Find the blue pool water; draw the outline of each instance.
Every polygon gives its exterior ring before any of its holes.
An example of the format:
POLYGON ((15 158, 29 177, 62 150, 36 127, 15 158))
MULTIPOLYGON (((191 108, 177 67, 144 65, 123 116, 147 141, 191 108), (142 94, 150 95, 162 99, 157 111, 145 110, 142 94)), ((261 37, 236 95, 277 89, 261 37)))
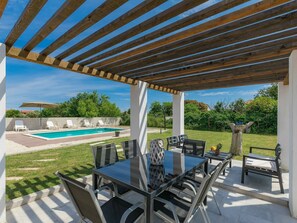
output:
POLYGON ((96 134, 100 134, 104 133, 113 132, 117 130, 123 130, 119 128, 94 128, 92 129, 81 129, 77 130, 61 131, 54 132, 36 133, 31 135, 37 137, 38 137, 46 139, 55 139, 71 137, 82 136, 96 134))

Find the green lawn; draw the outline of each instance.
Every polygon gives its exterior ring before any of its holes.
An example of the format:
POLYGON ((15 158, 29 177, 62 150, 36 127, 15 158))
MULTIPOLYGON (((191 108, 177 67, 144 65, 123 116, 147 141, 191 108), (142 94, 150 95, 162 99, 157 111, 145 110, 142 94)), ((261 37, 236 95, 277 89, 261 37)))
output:
MULTIPOLYGON (((76 178, 91 174, 93 160, 89 144, 83 144, 75 146, 48 150, 23 154, 7 156, 7 177, 23 177, 23 180, 11 180, 7 181, 7 199, 13 199, 40 190, 56 185, 60 183, 58 178, 53 174, 58 170, 72 177, 76 178), (22 170, 22 168, 40 168, 36 170, 22 170), (41 162, 36 160, 42 160, 44 159, 49 159, 49 162, 41 162)), ((228 151, 231 143, 231 132, 219 132, 203 131, 185 130, 189 137, 189 138, 206 140, 208 149, 213 145, 220 143, 224 144, 223 145, 222 151, 228 151)), ((277 141, 277 137, 275 136, 248 134, 243 134, 243 142, 244 154, 247 154, 250 146, 253 145, 273 148, 277 141)), ((148 135, 148 141, 157 138, 167 139, 165 138, 171 135, 171 130, 163 133, 164 134, 154 133, 148 135)), ((113 142, 119 144, 128 138, 120 138, 118 139, 107 140, 106 142, 113 142)), ((234 159, 241 159, 241 157, 239 156, 234 159)))

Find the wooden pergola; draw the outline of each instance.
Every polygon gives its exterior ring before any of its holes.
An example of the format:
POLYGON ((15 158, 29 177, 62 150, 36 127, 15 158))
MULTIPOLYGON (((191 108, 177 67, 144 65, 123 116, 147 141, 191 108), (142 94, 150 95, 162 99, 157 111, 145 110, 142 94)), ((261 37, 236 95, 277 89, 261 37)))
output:
MULTIPOLYGON (((289 204, 292 215, 297 218, 297 136, 297 64, 297 6, 297 0, 224 0, 218 1, 194 0, 172 1, 170 7, 162 7, 169 2, 165 0, 147 0, 141 1, 123 14, 116 13, 131 1, 125 0, 105 0, 101 5, 89 9, 89 14, 75 23, 54 40, 46 41, 52 33, 76 12, 80 10, 88 1, 84 0, 66 0, 41 26, 36 28, 34 35, 20 47, 15 47, 16 43, 38 15, 46 10, 49 0, 28 0, 28 3, 5 39, 4 44, 0 44, 0 183, 0 188, 5 188, 5 89, 5 76, 6 56, 62 69, 131 85, 131 137, 139 141, 141 149, 145 149, 147 140, 146 135, 147 88, 153 89, 173 94, 173 134, 182 134, 184 129, 184 91, 197 90, 279 82, 279 102, 278 139, 285 149, 282 153, 290 171, 290 181, 289 204), (138 19, 148 13, 152 15, 144 21, 138 19), (107 23, 104 19, 111 15, 115 20, 107 23), (117 34, 110 38, 103 38, 115 32, 117 34), (194 10, 187 16, 181 16, 190 10, 194 10), (100 23, 100 29, 91 29, 100 23), (41 44, 45 40, 48 45, 41 44)), ((5 222, 5 191, 0 190, 0 222, 5 222)), ((0 20, 6 7, 8 0, 0 0, 0 20)))
MULTIPOLYGON (((162 28, 154 27, 206 2, 206 0, 184 0, 140 23, 128 29, 116 36, 84 52, 74 56, 79 51, 103 37, 118 29, 148 12, 161 6, 166 0, 147 0, 140 3, 130 10, 60 53, 54 57, 53 53, 87 29, 97 23, 127 2, 127 0, 107 0, 45 48, 38 52, 33 49, 86 2, 83 0, 67 0, 22 48, 13 47, 15 43, 44 6, 46 7, 47 0, 30 0, 6 39, 7 56, 59 68, 129 84, 137 84, 138 80, 147 82, 150 88, 175 94, 180 91, 185 91, 245 85, 287 81, 288 67, 288 58, 292 50, 297 48, 296 36, 297 6, 296 1, 280 0, 269 0, 247 5, 242 5, 248 0, 226 0, 213 4, 186 17, 182 17, 174 22, 162 28), (149 34, 135 38, 129 42, 125 41, 141 33, 153 29, 149 34)), ((0 15, 3 13, 7 0, 3 0, 0 5, 0 15)))

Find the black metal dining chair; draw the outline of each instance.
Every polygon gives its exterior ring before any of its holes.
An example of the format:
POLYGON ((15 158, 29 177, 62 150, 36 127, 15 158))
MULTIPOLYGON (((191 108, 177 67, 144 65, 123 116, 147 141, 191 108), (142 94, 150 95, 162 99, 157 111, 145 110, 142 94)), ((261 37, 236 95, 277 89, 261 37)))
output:
POLYGON ((144 211, 141 207, 144 204, 140 203, 132 204, 118 197, 113 197, 101 206, 100 205, 95 195, 101 190, 99 189, 94 192, 91 188, 91 186, 68 177, 56 171, 56 174, 61 180, 65 188, 67 193, 75 208, 82 222, 105 223, 123 223, 125 222, 130 223, 134 222, 139 221, 143 215, 144 211))
POLYGON ((178 136, 179 143, 179 147, 181 147, 182 149, 183 144, 186 139, 188 139, 188 135, 186 134, 182 134, 178 136))
POLYGON ((188 154, 189 154, 197 156, 204 156, 206 144, 206 141, 190 139, 185 139, 183 144, 182 151, 183 153, 188 154))
POLYGON ((172 137, 167 137, 167 149, 168 151, 170 147, 174 147, 179 148, 180 146, 179 144, 179 140, 177 136, 170 136, 172 137))
POLYGON ((138 142, 135 138, 134 140, 131 140, 125 141, 121 143, 124 153, 125 158, 128 159, 133 158, 137 156, 141 155, 140 147, 138 142))
POLYGON ((156 214, 167 222, 182 223, 189 222, 198 211, 200 211, 205 222, 211 222, 205 208, 203 202, 206 197, 208 192, 212 186, 215 180, 218 171, 220 171, 222 164, 221 164, 215 168, 216 174, 209 175, 207 174, 203 179, 198 189, 193 188, 194 196, 189 200, 179 196, 176 194, 168 190, 160 194, 154 201, 154 210, 156 214))
MULTIPOLYGON (((182 182, 174 186, 176 187, 173 187, 177 189, 181 192, 179 193, 185 193, 184 190, 187 189, 192 192, 191 194, 187 193, 185 194, 192 196, 196 193, 194 192, 200 187, 202 179, 200 178, 196 180, 192 178, 186 177, 185 177, 182 182)), ((221 173, 225 170, 228 165, 230 161, 231 160, 225 160, 221 162, 215 167, 215 168, 210 171, 209 175, 211 175, 211 176, 215 174, 214 178, 214 182, 215 182, 221 173)), ((217 201, 216 198, 215 194, 211 186, 210 191, 212 193, 212 197, 215 203, 217 208, 220 215, 222 215, 222 214, 217 201)))
MULTIPOLYGON (((114 143, 110 143, 112 144, 104 144, 106 145, 98 144, 92 144, 91 147, 94 159, 94 164, 96 169, 98 169, 111 164, 115 163, 119 161, 116 147, 114 143)), ((109 187, 117 196, 117 194, 121 195, 129 191, 130 190, 126 188, 119 185, 116 185, 112 183, 103 183, 103 179, 102 177, 98 177, 97 185, 97 186, 101 186, 103 185, 109 187)))

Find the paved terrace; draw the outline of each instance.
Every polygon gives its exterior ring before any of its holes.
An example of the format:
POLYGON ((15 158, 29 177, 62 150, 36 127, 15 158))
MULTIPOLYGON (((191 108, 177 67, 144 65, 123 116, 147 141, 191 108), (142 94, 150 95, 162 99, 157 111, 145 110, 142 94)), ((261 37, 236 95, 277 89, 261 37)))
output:
MULTIPOLYGON (((241 161, 234 161, 231 169, 227 168, 226 176, 221 175, 217 181, 214 190, 223 215, 219 215, 211 196, 210 195, 207 210, 212 222, 229 223, 249 223, 253 222, 258 223, 297 223, 297 219, 291 217, 287 206, 288 194, 288 173, 283 173, 285 194, 280 194, 278 181, 273 179, 252 174, 246 177, 246 184, 240 184, 240 179, 241 161)), ((23 200, 34 199, 34 194, 16 199, 8 203, 7 219, 8 223, 21 222, 35 223, 44 222, 78 222, 79 219, 72 204, 69 200, 65 191, 61 191, 21 206, 17 205, 23 200), (14 206, 18 206, 11 209, 9 209, 14 206)), ((133 192, 123 195, 128 202, 134 203, 144 200, 141 196, 133 192)), ((109 198, 109 193, 103 191, 99 197, 101 204, 109 198)), ((192 222, 201 222, 200 214, 197 214, 192 222)), ((83 179, 91 184, 91 175, 83 179)), ((162 222, 162 220, 156 217, 155 222, 162 222)))

